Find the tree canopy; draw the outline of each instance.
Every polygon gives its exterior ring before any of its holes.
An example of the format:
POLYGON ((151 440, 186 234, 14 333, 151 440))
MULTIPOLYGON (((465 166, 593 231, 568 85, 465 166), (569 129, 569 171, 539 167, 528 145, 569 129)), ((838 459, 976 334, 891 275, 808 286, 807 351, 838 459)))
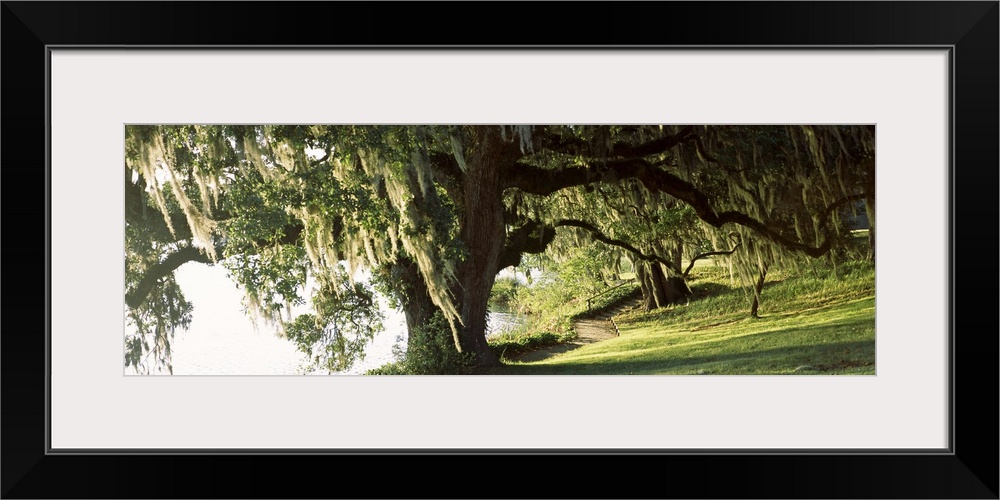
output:
POLYGON ((382 322, 369 285, 353 280, 360 268, 372 272, 371 285, 403 309, 410 332, 421 326, 421 335, 410 335, 410 349, 429 338, 452 348, 477 368, 500 363, 485 343, 487 303, 497 272, 520 263, 524 255, 567 250, 597 242, 637 263, 651 307, 668 303, 683 293, 682 256, 736 251, 766 272, 766 263, 787 258, 826 256, 845 232, 839 215, 863 202, 874 233, 874 126, 501 125, 258 125, 131 126, 126 127, 126 307, 132 330, 126 339, 126 363, 144 371, 157 364, 169 366, 172 333, 190 323, 192 307, 172 276, 177 267, 191 261, 224 266, 245 292, 248 306, 260 318, 276 325, 319 365, 331 369, 347 368, 382 322), (314 313, 291 318, 291 306, 312 302, 314 313), (443 325, 430 333, 426 325, 443 325), (308 280, 318 286, 303 290, 308 280))

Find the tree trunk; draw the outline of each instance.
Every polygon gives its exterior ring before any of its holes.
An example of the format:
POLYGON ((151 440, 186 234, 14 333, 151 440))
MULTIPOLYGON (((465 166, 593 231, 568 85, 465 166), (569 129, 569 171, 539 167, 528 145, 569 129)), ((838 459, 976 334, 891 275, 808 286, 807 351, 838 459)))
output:
POLYGON ((505 243, 505 228, 503 216, 502 191, 499 175, 502 165, 515 159, 510 150, 512 145, 501 140, 498 127, 478 127, 472 146, 466 149, 467 171, 463 181, 464 204, 461 221, 461 238, 468 251, 467 257, 459 266, 457 276, 460 283, 453 289, 463 324, 459 326, 459 347, 462 352, 470 352, 475 355, 477 367, 486 368, 500 365, 500 361, 486 343, 486 332, 489 296, 498 270, 499 259, 505 243))
POLYGON ((682 265, 683 243, 678 239, 675 251, 673 257, 673 265, 675 274, 681 274, 682 270, 682 265))
POLYGON ((675 304, 686 303, 689 297, 692 293, 683 278, 678 276, 667 277, 664 284, 665 293, 668 303, 675 304))
POLYGON ((869 257, 870 261, 874 263, 876 248, 875 244, 876 224, 876 204, 875 195, 876 183, 875 166, 874 161, 867 166, 866 177, 865 203, 866 213, 869 224, 869 244, 870 242, 869 257))
POLYGON ((651 289, 656 303, 656 307, 666 307, 669 303, 666 292, 665 285, 666 280, 662 269, 659 263, 653 263, 648 265, 650 266, 650 274, 651 289))
POLYGON ((643 306, 646 311, 661 307, 665 307, 671 304, 685 303, 692 294, 684 279, 678 276, 669 276, 660 263, 638 262, 635 267, 637 276, 643 296, 643 306))
POLYGON ((875 201, 873 196, 869 196, 865 201, 866 213, 869 223, 868 236, 870 247, 869 249, 868 258, 871 262, 875 261, 876 244, 875 235, 876 237, 875 218, 875 201))
POLYGON ((759 318, 758 313, 759 303, 763 285, 764 284, 767 272, 767 265, 760 268, 759 276, 754 288, 754 294, 751 309, 751 317, 756 319, 759 318))
POLYGON ((647 312, 656 308, 656 304, 650 284, 649 277, 649 273, 646 271, 644 262, 637 262, 633 265, 642 294, 642 307, 647 312))
MULTIPOLYGON (((433 303, 426 285, 415 262, 407 258, 400 258, 396 263, 391 265, 389 270, 391 282, 397 284, 394 288, 397 292, 396 298, 402 305, 408 332, 412 332, 419 326, 427 325, 437 309, 433 303)), ((415 351, 418 346, 414 344, 425 340, 421 337, 414 335, 407 335, 407 351, 415 351)))

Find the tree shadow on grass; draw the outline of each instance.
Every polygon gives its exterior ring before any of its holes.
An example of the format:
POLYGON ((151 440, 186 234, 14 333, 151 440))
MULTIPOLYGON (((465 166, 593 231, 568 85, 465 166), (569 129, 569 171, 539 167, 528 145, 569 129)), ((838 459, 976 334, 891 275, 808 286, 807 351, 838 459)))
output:
MULTIPOLYGON (((826 317, 822 323, 787 325, 781 316, 759 318, 759 331, 748 333, 719 331, 718 336, 711 332, 694 334, 699 328, 652 337, 639 337, 629 346, 596 347, 591 351, 543 363, 507 366, 498 370, 498 374, 526 374, 530 375, 575 374, 607 375, 614 374, 654 374, 668 372, 675 374, 776 374, 780 373, 817 374, 832 372, 868 371, 875 363, 875 342, 870 329, 874 328, 874 319, 857 311, 845 311, 837 317, 826 317)), ((567 346, 567 351, 579 346, 567 346)), ((720 325, 708 325, 714 329, 720 325)))
MULTIPOLYGON (((674 374, 705 374, 748 375, 758 371, 774 372, 793 372, 797 374, 821 374, 832 371, 865 366, 875 366, 874 340, 865 340, 778 347, 755 351, 720 354, 705 354, 672 358, 623 361, 597 358, 585 364, 544 364, 510 365, 501 370, 500 374, 531 375, 559 375, 563 374, 598 375, 626 375, 630 374, 649 375, 670 371, 674 374), (747 368, 743 373, 739 370, 740 365, 747 368)), ((773 335, 778 332, 766 332, 773 335)))
POLYGON ((692 300, 708 297, 716 296, 735 290, 735 288, 721 284, 712 282, 698 283, 696 282, 689 285, 692 292, 692 300))

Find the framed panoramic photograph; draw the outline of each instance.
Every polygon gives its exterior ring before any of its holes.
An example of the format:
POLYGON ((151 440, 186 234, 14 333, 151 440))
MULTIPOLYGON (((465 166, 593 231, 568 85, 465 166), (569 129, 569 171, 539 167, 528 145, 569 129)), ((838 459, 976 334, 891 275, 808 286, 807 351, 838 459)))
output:
POLYGON ((573 6, 583 20, 573 28, 499 4, 477 7, 500 24, 542 21, 547 41, 497 42, 489 28, 445 41, 447 10, 426 4, 4 2, 4 162, 10 186, 44 186, 44 196, 17 196, 7 205, 10 234, 44 233, 38 248, 8 243, 19 268, 46 270, 38 292, 8 299, 9 311, 37 311, 33 319, 8 325, 4 343, 3 497, 299 497, 312 495, 305 474, 388 472, 397 478, 377 487, 352 479, 331 484, 331 495, 354 497, 868 497, 997 498, 997 315, 974 304, 997 299, 996 264, 986 242, 997 240, 998 3, 655 3, 573 6), (616 473, 526 494, 523 480, 470 478, 511 468, 565 476, 584 467, 615 468, 616 473), (695 31, 691 19, 718 20, 695 31))

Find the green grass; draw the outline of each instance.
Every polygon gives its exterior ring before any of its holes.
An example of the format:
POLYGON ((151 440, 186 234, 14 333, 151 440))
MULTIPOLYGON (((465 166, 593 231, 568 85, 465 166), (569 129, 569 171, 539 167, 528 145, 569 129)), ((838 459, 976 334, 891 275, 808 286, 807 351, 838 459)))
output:
POLYGON ((678 306, 624 317, 619 322, 621 337, 586 346, 534 363, 514 363, 497 370, 498 374, 550 375, 555 374, 723 374, 731 375, 786 374, 875 374, 875 325, 874 268, 863 261, 839 264, 836 275, 827 269, 805 269, 800 277, 785 273, 770 273, 763 291, 759 319, 749 318, 750 296, 744 288, 731 286, 728 273, 721 268, 703 267, 692 273, 690 285, 696 297, 688 306, 678 306))

